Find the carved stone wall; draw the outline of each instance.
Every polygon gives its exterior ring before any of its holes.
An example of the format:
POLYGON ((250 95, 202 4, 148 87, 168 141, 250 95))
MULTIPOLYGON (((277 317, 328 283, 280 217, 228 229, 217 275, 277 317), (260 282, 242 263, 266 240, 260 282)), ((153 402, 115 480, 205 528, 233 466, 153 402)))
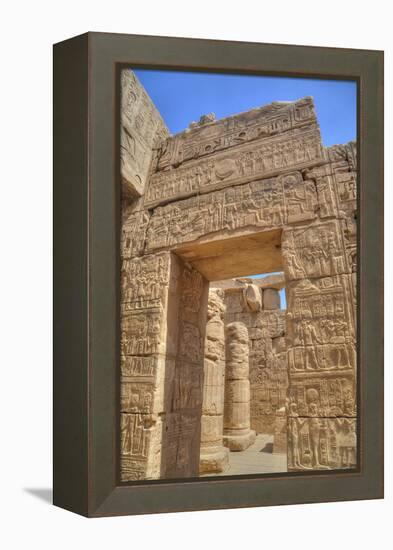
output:
POLYGON ((166 138, 169 134, 165 124, 150 98, 138 80, 134 72, 124 69, 121 73, 121 139, 120 144, 122 187, 123 194, 128 197, 140 197, 144 192, 152 161, 155 154, 155 147, 166 138))
MULTIPOLYGON (((147 478, 192 476, 198 473, 201 424, 204 352, 208 283, 202 272, 212 281, 224 278, 216 265, 224 261, 226 279, 246 273, 237 273, 236 252, 227 243, 235 242, 244 263, 244 250, 253 250, 246 264, 250 274, 276 270, 279 263, 285 273, 288 307, 286 318, 277 309, 274 294, 261 296, 262 310, 256 290, 250 287, 242 297, 256 323, 249 327, 251 373, 251 388, 259 385, 260 412, 250 414, 254 424, 273 410, 278 422, 268 428, 282 437, 288 417, 288 464, 291 469, 351 467, 356 461, 356 217, 356 146, 352 144, 323 148, 311 97, 288 103, 276 103, 217 121, 209 114, 180 134, 170 137, 150 99, 130 71, 122 71, 122 170, 123 188, 121 242, 122 274, 121 307, 121 476, 124 481, 147 478), (269 267, 264 266, 265 250, 274 250, 269 267), (286 384, 288 397, 284 413, 283 390, 286 384), (258 244, 263 242, 264 252, 257 255, 258 244)), ((227 309, 235 322, 245 323, 242 311, 227 309)))
POLYGON ((306 177, 315 184, 319 199, 318 220, 310 224, 284 230, 282 247, 287 284, 288 313, 287 318, 287 340, 289 375, 290 379, 288 413, 289 418, 288 435, 288 469, 354 468, 357 459, 356 432, 356 194, 356 149, 354 143, 344 146, 335 146, 327 149, 329 164, 308 171, 306 177))
POLYGON ((155 255, 148 255, 123 260, 121 294, 121 475, 123 481, 164 477, 184 477, 198 475, 203 378, 203 344, 205 332, 208 283, 199 273, 176 256, 168 252, 155 255))

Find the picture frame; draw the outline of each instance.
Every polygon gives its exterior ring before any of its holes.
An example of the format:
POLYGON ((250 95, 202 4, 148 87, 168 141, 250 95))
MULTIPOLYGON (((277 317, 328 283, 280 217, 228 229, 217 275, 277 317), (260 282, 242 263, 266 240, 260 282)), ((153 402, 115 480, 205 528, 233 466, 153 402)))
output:
POLYGON ((383 498, 383 52, 375 51, 100 33, 88 33, 54 45, 54 343, 53 474, 54 504, 82 515, 92 517, 352 500, 383 498), (298 472, 252 476, 180 480, 148 480, 128 485, 119 483, 118 467, 119 445, 119 268, 120 225, 119 116, 119 71, 125 67, 137 67, 195 71, 356 80, 358 87, 358 243, 359 257, 357 313, 359 429, 359 465, 356 470, 298 472))

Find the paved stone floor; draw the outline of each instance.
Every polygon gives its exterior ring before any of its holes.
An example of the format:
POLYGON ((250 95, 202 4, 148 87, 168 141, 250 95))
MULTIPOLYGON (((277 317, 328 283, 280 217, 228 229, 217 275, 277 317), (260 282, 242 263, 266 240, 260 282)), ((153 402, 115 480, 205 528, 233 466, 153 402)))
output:
POLYGON ((255 441, 247 450, 240 452, 229 452, 229 458, 230 464, 228 469, 220 474, 206 474, 215 476, 226 475, 230 475, 253 474, 287 472, 287 459, 286 454, 272 454, 273 440, 273 435, 268 435, 258 434, 255 441))

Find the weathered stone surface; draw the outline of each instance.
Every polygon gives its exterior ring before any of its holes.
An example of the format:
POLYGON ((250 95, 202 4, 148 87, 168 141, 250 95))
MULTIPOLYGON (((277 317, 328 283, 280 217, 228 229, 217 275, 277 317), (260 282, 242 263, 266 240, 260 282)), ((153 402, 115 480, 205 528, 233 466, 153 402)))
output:
POLYGON ((153 104, 131 71, 122 71, 121 130, 122 220, 121 225, 120 366, 121 446, 120 461, 121 481, 185 477, 226 472, 229 449, 240 451, 251 445, 256 433, 273 437, 273 453, 287 453, 290 470, 348 468, 356 466, 357 379, 356 374, 356 280, 357 274, 356 143, 323 148, 311 97, 294 102, 276 103, 220 120, 208 113, 182 133, 170 136, 153 104), (287 311, 280 310, 278 291, 286 286, 287 311), (258 280, 246 277, 251 273, 284 272, 258 280), (208 280, 214 282, 208 297, 208 280))
POLYGON ((202 275, 186 264, 174 254, 171 258, 173 269, 170 282, 167 315, 167 342, 176 342, 175 355, 175 365, 173 383, 162 390, 171 397, 171 405, 166 409, 161 456, 161 477, 168 478, 197 476, 199 472, 199 463, 203 391, 204 345, 206 326, 206 315, 208 295, 208 284, 202 275))
POLYGON ((166 140, 159 154, 158 171, 151 177, 146 195, 146 203, 149 207, 199 193, 205 193, 218 189, 277 174, 284 170, 289 171, 316 165, 326 161, 326 153, 323 149, 311 98, 282 106, 284 125, 273 120, 268 121, 262 110, 255 110, 236 117, 231 117, 192 131, 179 134, 166 140), (224 126, 237 126, 236 130, 222 131, 224 126), (296 120, 295 111, 304 113, 304 118, 296 120), (286 129, 280 132, 279 126, 286 129), (257 117, 251 121, 253 114, 257 117))
POLYGON ((222 239, 229 235, 234 236, 255 233, 276 228, 282 229, 286 224, 315 219, 318 205, 316 187, 304 181, 299 171, 269 179, 253 179, 251 182, 177 201, 154 209, 147 232, 147 249, 152 250, 177 246, 181 244, 203 239, 204 241, 222 239))
POLYGON ((273 453, 278 454, 283 454, 287 455, 287 450, 288 446, 287 442, 288 422, 287 416, 285 410, 280 410, 274 418, 274 432, 273 453))
POLYGON ((357 462, 356 451, 357 447, 356 436, 356 419, 340 418, 332 419, 314 416, 304 418, 291 415, 289 419, 288 441, 289 447, 288 466, 290 470, 325 469, 342 469, 355 467, 357 462))
POLYGON ((267 310, 273 310, 280 309, 280 297, 279 292, 275 289, 269 288, 267 288, 263 290, 263 301, 264 309, 267 310))
MULTIPOLYGON (((264 279, 255 279, 249 278, 243 281, 240 279, 218 283, 225 289, 225 322, 241 321, 247 328, 249 340, 250 392, 250 427, 258 434, 270 434, 282 440, 282 434, 276 433, 276 416, 281 413, 284 417, 283 423, 286 423, 285 405, 288 393, 288 372, 285 333, 285 320, 286 312, 279 310, 264 310, 265 306, 269 304, 269 298, 266 305, 263 299, 263 310, 251 312, 244 298, 244 290, 247 286, 252 285, 260 289, 260 292, 267 292, 267 287, 263 291, 258 284, 264 279)), ((277 443, 277 448, 282 448, 283 444, 277 443)), ((279 292, 275 289, 271 289, 274 294, 279 292)), ((265 281, 264 286, 268 285, 265 281)))
POLYGON ((261 291, 257 285, 247 283, 243 291, 243 296, 246 307, 249 311, 258 311, 262 309, 262 295, 261 291))
POLYGON ((130 70, 123 70, 121 74, 121 147, 120 151, 122 186, 123 195, 129 199, 139 197, 143 195, 154 153, 153 148, 166 137, 169 133, 160 115, 146 92, 139 82, 134 72, 130 70))
POLYGON ((259 140, 269 142, 272 136, 281 135, 295 129, 299 130, 303 127, 317 126, 317 123, 312 98, 304 98, 295 102, 275 102, 271 104, 220 120, 216 120, 214 114, 204 115, 198 123, 192 122, 189 129, 165 140, 160 150, 157 170, 164 170, 202 157, 206 157, 223 150, 237 147, 248 142, 259 140))
POLYGON ((243 451, 255 441, 255 431, 250 429, 250 392, 249 369, 249 341, 247 328, 244 324, 237 322, 226 325, 226 370, 225 387, 224 410, 224 445, 232 451, 243 451))
POLYGON ((224 385, 225 381, 225 337, 223 320, 225 308, 223 291, 218 289, 210 289, 208 302, 205 346, 203 400, 202 411, 200 461, 199 470, 200 474, 225 471, 228 465, 228 449, 223 446, 224 385))

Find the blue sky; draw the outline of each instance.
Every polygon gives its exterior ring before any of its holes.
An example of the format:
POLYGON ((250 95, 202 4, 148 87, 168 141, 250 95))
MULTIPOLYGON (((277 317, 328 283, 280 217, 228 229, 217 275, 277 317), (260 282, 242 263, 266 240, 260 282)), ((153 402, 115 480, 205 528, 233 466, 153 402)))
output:
MULTIPOLYGON (((346 142, 356 139, 356 82, 346 81, 315 79, 199 73, 179 71, 164 71, 139 69, 135 72, 159 111, 171 133, 175 134, 186 129, 191 121, 198 121, 201 115, 214 112, 217 118, 222 118, 276 101, 292 101, 305 96, 313 96, 317 116, 320 126, 323 144, 327 146, 346 142)), ((285 289, 281 289, 280 294, 282 308, 286 308, 285 289)))
POLYGON ((201 115, 214 112, 218 119, 276 101, 291 101, 306 96, 313 96, 324 145, 328 146, 356 139, 356 82, 347 81, 260 76, 253 76, 164 71, 139 69, 135 72, 161 114, 172 134, 186 129, 191 121, 197 121, 201 115))

